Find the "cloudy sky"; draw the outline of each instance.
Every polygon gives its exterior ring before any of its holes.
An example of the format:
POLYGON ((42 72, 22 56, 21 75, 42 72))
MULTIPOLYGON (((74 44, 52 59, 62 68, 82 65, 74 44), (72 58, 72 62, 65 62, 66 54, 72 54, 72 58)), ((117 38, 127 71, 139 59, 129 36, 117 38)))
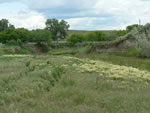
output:
POLYGON ((29 29, 44 28, 46 19, 51 18, 64 19, 71 25, 71 29, 86 30, 101 30, 120 29, 124 29, 127 25, 139 23, 138 22, 140 18, 142 24, 144 24, 150 22, 150 0, 0 0, 0 19, 5 18, 7 19, 13 24, 17 27, 24 27, 29 29))

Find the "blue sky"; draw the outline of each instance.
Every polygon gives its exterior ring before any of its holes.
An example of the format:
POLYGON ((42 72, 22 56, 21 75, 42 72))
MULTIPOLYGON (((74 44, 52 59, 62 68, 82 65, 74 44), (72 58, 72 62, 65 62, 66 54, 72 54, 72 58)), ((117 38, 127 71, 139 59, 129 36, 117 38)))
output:
POLYGON ((139 19, 141 20, 142 24, 144 24, 150 22, 150 0, 0 0, 0 19, 5 18, 7 19, 13 24, 17 27, 24 27, 29 29, 44 28, 46 19, 50 18, 65 19, 71 26, 70 30, 71 29, 86 30, 100 30, 121 29, 125 29, 126 26, 132 24, 137 24, 139 19))

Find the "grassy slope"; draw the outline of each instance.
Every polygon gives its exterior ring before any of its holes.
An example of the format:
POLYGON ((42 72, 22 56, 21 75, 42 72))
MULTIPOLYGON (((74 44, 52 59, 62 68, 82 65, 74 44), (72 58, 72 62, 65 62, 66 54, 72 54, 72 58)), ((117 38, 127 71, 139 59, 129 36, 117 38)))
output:
POLYGON ((56 113, 145 113, 150 112, 150 100, 149 96, 150 90, 150 86, 148 82, 137 82, 116 80, 100 77, 99 79, 99 74, 95 73, 80 73, 73 70, 72 63, 68 60, 63 58, 63 56, 38 56, 16 57, 12 57, 0 56, 0 101, 0 113, 51 113, 49 112, 56 113), (69 64, 70 66, 62 76, 58 82, 55 82, 55 86, 52 86, 50 77, 52 77, 47 73, 54 68, 53 64, 60 66, 63 64, 69 64), (36 68, 32 70, 33 66, 36 68), (125 85, 127 87, 121 87, 125 85))

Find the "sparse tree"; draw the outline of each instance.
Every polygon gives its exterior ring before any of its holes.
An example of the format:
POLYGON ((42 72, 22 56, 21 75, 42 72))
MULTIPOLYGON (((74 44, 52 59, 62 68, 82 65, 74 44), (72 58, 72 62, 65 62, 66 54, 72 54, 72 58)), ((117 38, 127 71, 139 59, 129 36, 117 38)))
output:
POLYGON ((45 24, 46 24, 46 29, 50 31, 52 34, 52 38, 54 41, 58 41, 60 39, 65 39, 67 35, 67 32, 70 26, 65 20, 62 20, 60 21, 56 19, 48 19, 45 24))
POLYGON ((10 24, 8 20, 6 19, 1 19, 0 22, 0 32, 1 32, 7 29, 13 28, 14 29, 15 28, 14 25, 10 24))

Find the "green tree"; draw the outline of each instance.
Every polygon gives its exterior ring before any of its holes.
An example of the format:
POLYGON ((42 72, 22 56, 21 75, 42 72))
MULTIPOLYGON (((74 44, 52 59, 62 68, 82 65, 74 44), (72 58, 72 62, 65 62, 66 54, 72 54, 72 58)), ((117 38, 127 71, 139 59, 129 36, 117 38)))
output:
POLYGON ((13 24, 12 26, 7 19, 1 19, 0 22, 0 32, 1 32, 7 29, 14 28, 15 28, 13 24))
POLYGON ((78 43, 83 43, 81 42, 85 41, 85 36, 82 34, 73 34, 67 38, 67 41, 70 46, 73 46, 78 43))
POLYGON ((52 38, 51 32, 50 32, 47 30, 38 29, 36 30, 31 31, 31 35, 29 35, 33 38, 32 39, 31 41, 35 42, 39 45, 42 43, 47 43, 49 46, 52 38))
POLYGON ((6 43, 13 40, 14 41, 20 40, 22 42, 27 42, 29 39, 30 34, 29 36, 30 32, 29 31, 23 28, 19 28, 21 29, 7 29, 5 30, 6 31, 0 32, 0 42, 2 43, 6 43))
POLYGON ((56 19, 48 19, 45 24, 46 24, 46 29, 50 31, 52 34, 52 38, 54 41, 58 41, 60 39, 65 39, 67 35, 67 32, 70 26, 67 22, 63 20, 59 21, 56 19))
POLYGON ((137 24, 132 24, 134 25, 130 25, 126 27, 126 29, 129 33, 133 28, 140 26, 137 24))

